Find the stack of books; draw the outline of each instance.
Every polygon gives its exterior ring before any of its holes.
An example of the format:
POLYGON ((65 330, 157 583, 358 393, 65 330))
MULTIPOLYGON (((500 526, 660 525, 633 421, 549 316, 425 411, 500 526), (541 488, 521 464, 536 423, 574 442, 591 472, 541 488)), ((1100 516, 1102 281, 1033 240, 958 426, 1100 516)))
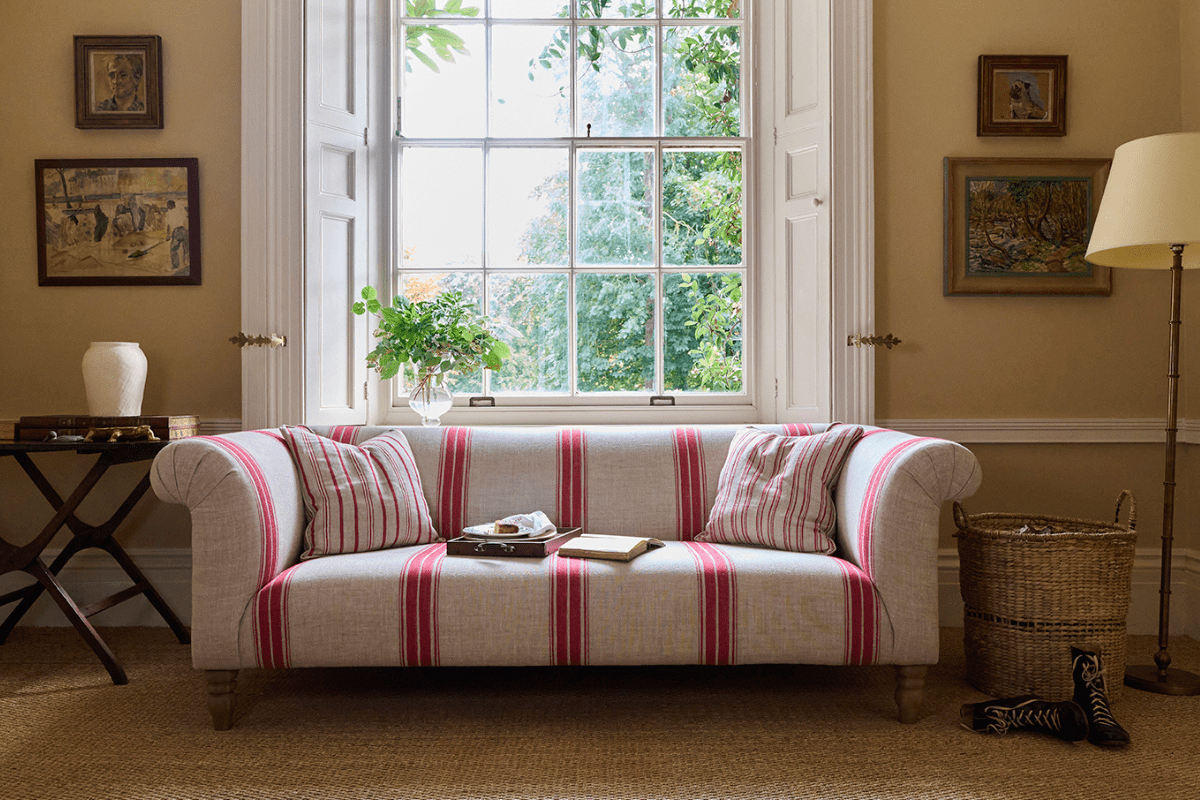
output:
MULTIPOLYGON (((85 436, 92 428, 105 428, 149 426, 156 437, 163 440, 179 439, 198 434, 199 417, 195 415, 164 416, 109 416, 105 417, 86 415, 45 415, 41 416, 23 416, 15 425, 15 435, 9 437, 17 440, 38 442, 46 440, 52 430, 59 436, 85 436)), ((0 422, 0 439, 4 438, 5 427, 0 422)))

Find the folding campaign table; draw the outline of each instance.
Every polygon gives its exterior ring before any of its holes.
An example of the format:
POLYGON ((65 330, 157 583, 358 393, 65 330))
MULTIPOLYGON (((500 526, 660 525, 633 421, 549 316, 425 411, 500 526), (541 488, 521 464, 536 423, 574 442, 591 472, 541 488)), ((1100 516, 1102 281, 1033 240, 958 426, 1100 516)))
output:
POLYGON ((143 594, 183 644, 190 644, 190 634, 181 621, 113 537, 114 533, 150 487, 149 468, 115 513, 103 524, 92 526, 81 521, 74 513, 112 465, 149 461, 169 442, 165 441, 104 442, 71 441, 28 442, 0 442, 0 457, 12 456, 55 510, 54 516, 31 542, 22 546, 13 545, 0 536, 0 575, 22 570, 38 581, 0 596, 0 607, 19 601, 0 626, 0 644, 4 643, 15 626, 43 592, 47 592, 104 665, 115 684, 128 684, 126 673, 111 650, 87 619, 92 615, 143 594), (110 554, 133 582, 131 586, 83 608, 78 606, 58 581, 57 575, 74 555, 87 548, 98 548, 110 554), (98 459, 68 498, 64 501, 36 465, 30 454, 71 451, 81 455, 99 455, 98 459), (49 566, 43 561, 42 553, 65 524, 73 537, 49 566))

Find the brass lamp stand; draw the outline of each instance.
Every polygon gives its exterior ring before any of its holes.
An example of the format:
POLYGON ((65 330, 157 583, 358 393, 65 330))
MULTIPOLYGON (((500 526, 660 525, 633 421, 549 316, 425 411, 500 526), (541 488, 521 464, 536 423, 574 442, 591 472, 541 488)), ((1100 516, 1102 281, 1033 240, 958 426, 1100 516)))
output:
POLYGON ((1177 133, 1143 138, 1118 146, 1088 246, 1086 260, 1103 266, 1148 269, 1164 269, 1168 248, 1173 255, 1171 262, 1172 285, 1168 382, 1168 412, 1167 416, 1158 647, 1153 666, 1127 666, 1124 684, 1138 689, 1172 695, 1200 695, 1200 676, 1172 667, 1168 650, 1175 484, 1181 293, 1184 248, 1188 245, 1200 246, 1200 133, 1177 133))

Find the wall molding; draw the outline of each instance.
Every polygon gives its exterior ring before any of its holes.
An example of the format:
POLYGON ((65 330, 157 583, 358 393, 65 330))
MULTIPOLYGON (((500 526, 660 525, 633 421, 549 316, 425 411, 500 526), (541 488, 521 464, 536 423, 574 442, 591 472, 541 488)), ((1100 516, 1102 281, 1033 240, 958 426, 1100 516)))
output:
MULTIPOLYGON (((963 419, 879 419, 877 425, 923 436, 934 436, 962 443, 992 443, 1013 444, 1036 443, 1148 443, 1165 442, 1165 418, 1061 418, 963 419)), ((1177 441, 1182 444, 1200 444, 1200 420, 1179 420, 1177 441)))
POLYGON ((240 418, 227 418, 209 419, 201 418, 198 428, 199 435, 209 436, 230 433, 243 430, 240 418))
MULTIPOLYGON (((1170 610, 1170 633, 1172 637, 1183 635, 1200 640, 1200 558, 1200 551, 1174 548, 1172 562, 1172 592, 1170 610)), ((1136 548, 1131 583, 1131 602, 1127 620, 1128 634, 1157 635, 1161 560, 1161 551, 1158 547, 1136 548)), ((959 557, 956 548, 943 548, 938 552, 939 614, 941 626, 963 627, 963 605, 959 588, 959 557)), ((1147 662, 1153 654, 1143 654, 1147 662)))

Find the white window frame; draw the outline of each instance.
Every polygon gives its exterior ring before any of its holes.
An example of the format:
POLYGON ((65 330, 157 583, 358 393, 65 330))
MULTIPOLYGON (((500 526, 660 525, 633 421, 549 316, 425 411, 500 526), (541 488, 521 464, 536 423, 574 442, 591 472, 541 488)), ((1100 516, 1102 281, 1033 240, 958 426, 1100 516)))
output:
MULTIPOLYGON (((777 0, 786 19, 816 14, 828 24, 829 178, 826 190, 799 199, 812 204, 812 215, 827 214, 829 268, 819 302, 829 337, 817 359, 829 373, 817 376, 815 402, 790 396, 803 382, 788 373, 794 361, 786 343, 771 340, 766 333, 788 324, 785 269, 760 270, 759 297, 776 298, 774 309, 762 301, 754 341, 758 379, 750 406, 713 406, 490 409, 456 409, 442 419, 452 424, 582 424, 608 422, 655 422, 670 423, 803 421, 829 419, 866 423, 874 421, 874 356, 870 349, 845 346, 850 334, 870 332, 873 321, 874 257, 871 56, 871 0, 777 0)), ((242 390, 243 427, 254 428, 317 421, 311 401, 306 401, 306 378, 319 368, 319 355, 312 352, 306 307, 305 252, 305 5, 291 0, 242 0, 242 320, 245 333, 272 332, 287 335, 287 348, 244 348, 242 390)), ((412 422, 398 413, 390 414, 391 398, 376 390, 372 407, 357 402, 339 421, 412 422)), ((771 252, 787 246, 786 232, 779 231, 757 257, 765 263, 781 263, 787 254, 771 252)), ((346 3, 356 13, 386 14, 389 0, 325 0, 346 3)), ((760 198, 773 181, 783 180, 787 162, 776 156, 772 169, 760 170, 760 198)), ((384 277, 378 251, 384 238, 375 231, 371 240, 374 281, 384 277)), ((372 54, 372 72, 385 75, 391 54, 372 54)), ((760 124, 755 137, 781 139, 779 125, 770 131, 760 124)), ((766 79, 758 90, 786 93, 788 87, 766 79)), ((775 33, 776 48, 788 48, 787 25, 775 33)), ((383 169, 377 162, 368 166, 374 176, 383 169)))

